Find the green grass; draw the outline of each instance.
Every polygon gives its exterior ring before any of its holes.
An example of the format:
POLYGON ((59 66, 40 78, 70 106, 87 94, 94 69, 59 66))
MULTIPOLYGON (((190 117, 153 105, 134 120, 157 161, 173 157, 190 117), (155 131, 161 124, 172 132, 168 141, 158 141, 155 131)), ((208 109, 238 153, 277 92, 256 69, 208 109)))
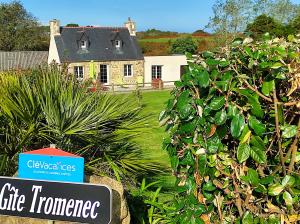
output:
POLYGON ((155 158, 156 158, 161 162, 169 166, 169 160, 168 156, 166 152, 162 150, 162 144, 163 138, 168 134, 164 131, 164 127, 159 127, 158 117, 161 111, 165 109, 166 103, 170 97, 170 91, 168 90, 166 91, 160 91, 142 92, 142 102, 143 106, 142 114, 150 117, 148 118, 144 128, 142 129, 140 134, 136 139, 136 141, 141 147, 143 149, 155 158))
MULTIPOLYGON (((164 127, 160 127, 158 119, 160 113, 165 109, 167 101, 170 97, 170 90, 166 90, 162 91, 149 91, 141 92, 142 97, 141 104, 144 106, 141 113, 147 117, 144 127, 139 129, 138 136, 134 139, 137 144, 153 159, 160 163, 167 168, 170 168, 170 161, 167 152, 162 149, 162 145, 163 139, 167 134, 164 129, 164 127)), ((175 181, 175 177, 171 176, 171 172, 167 172, 162 175, 159 175, 155 177, 151 177, 150 182, 155 181, 161 181, 161 183, 165 189, 172 189, 174 185, 175 181)), ((130 93, 130 97, 137 97, 132 93, 130 93)))

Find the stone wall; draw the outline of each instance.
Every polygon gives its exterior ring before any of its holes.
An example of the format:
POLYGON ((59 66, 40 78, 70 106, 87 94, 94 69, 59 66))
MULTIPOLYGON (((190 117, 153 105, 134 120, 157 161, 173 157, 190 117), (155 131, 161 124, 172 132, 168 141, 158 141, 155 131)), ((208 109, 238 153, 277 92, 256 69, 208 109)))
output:
MULTIPOLYGON (((112 61, 94 62, 95 68, 95 70, 97 74, 97 80, 99 80, 100 65, 103 64, 108 65, 108 84, 133 84, 137 82, 143 82, 144 76, 144 61, 142 60, 136 60, 130 61, 112 61), (130 63, 133 67, 133 73, 131 77, 124 77, 124 65, 125 65, 130 63)), ((73 63, 69 64, 68 69, 68 71, 72 74, 74 74, 74 66, 83 66, 84 68, 84 80, 86 80, 90 78, 90 63, 92 62, 79 62, 77 63, 73 63)))

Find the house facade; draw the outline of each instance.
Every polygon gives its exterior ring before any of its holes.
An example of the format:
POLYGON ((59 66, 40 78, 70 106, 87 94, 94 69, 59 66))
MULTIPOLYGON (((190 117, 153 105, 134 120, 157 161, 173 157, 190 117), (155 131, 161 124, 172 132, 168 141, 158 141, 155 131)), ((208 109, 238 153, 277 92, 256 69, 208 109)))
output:
POLYGON ((136 24, 129 19, 125 22, 123 27, 96 27, 92 26, 80 27, 61 27, 58 20, 54 20, 50 21, 50 42, 48 64, 55 63, 67 65, 68 71, 76 77, 79 81, 93 79, 105 85, 111 85, 134 84, 138 83, 146 86, 151 84, 154 79, 159 79, 166 83, 163 85, 173 85, 175 80, 179 80, 187 63, 186 57, 183 55, 159 56, 150 56, 144 57, 136 39, 136 24))
POLYGON ((163 81, 165 86, 172 85, 174 85, 174 81, 180 80, 181 74, 182 76, 185 71, 185 69, 187 65, 187 60, 185 55, 172 55, 168 56, 146 56, 144 57, 145 61, 145 83, 150 83, 155 79, 159 79, 163 81))
POLYGON ((60 64, 66 64, 70 73, 75 75, 78 80, 86 80, 92 78, 103 84, 129 84, 143 81, 144 77, 144 58, 136 39, 135 23, 129 19, 126 23, 124 27, 94 27, 90 26, 84 27, 60 27, 59 20, 54 20, 50 21, 50 42, 48 62, 50 64, 54 62, 60 64))

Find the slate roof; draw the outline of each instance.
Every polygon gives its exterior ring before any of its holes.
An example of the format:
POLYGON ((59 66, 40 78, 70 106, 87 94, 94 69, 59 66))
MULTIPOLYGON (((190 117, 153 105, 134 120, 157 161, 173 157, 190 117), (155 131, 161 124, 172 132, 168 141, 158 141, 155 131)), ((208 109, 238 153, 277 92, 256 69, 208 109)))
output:
POLYGON ((138 45, 137 41, 135 37, 130 35, 128 29, 124 27, 62 27, 60 34, 55 36, 55 40, 61 62, 71 62, 92 61, 90 60, 99 61, 108 61, 131 60, 143 60, 143 55, 141 50, 138 45), (87 40, 88 46, 86 50, 80 48, 79 46, 80 40, 87 40), (119 49, 115 48, 114 41, 117 40, 122 40, 122 47, 119 49))
POLYGON ((20 51, 10 52, 0 51, 0 71, 15 70, 17 69, 24 70, 32 68, 35 68, 41 65, 47 64, 48 55, 48 51, 20 51))

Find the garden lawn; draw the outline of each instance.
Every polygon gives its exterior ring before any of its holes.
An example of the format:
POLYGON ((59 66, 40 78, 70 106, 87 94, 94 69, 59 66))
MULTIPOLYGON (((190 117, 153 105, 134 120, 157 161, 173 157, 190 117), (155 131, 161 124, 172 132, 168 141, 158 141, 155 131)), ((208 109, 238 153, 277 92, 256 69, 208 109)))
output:
POLYGON ((167 136, 165 132, 163 127, 159 127, 158 117, 161 111, 166 107, 166 103, 170 97, 170 90, 165 91, 160 91, 142 92, 142 103, 144 107, 142 112, 145 116, 150 115, 145 125, 145 128, 142 129, 140 135, 136 139, 136 141, 141 147, 143 149, 155 158, 157 158, 161 162, 169 166, 169 158, 166 151, 162 151, 162 142, 164 137, 167 136))

